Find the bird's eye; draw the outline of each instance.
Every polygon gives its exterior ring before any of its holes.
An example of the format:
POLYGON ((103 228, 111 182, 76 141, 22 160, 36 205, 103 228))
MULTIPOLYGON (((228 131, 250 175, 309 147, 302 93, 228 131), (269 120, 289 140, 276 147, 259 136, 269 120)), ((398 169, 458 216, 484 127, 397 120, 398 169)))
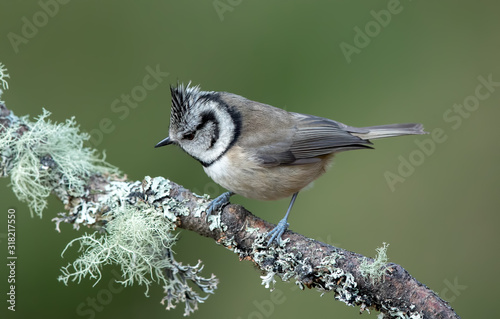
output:
POLYGON ((193 132, 188 132, 190 133, 186 133, 183 137, 184 139, 189 140, 193 140, 195 136, 195 133, 193 132))

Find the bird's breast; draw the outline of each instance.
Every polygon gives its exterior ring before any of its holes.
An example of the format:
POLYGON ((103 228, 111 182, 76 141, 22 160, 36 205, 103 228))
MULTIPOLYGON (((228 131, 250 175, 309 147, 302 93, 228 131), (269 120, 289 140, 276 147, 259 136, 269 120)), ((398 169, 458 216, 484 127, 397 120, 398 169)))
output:
POLYGON ((275 200, 288 197, 304 188, 324 173, 333 156, 328 156, 315 163, 300 165, 284 165, 269 167, 262 166, 239 146, 234 146, 221 158, 204 169, 208 176, 218 184, 230 191, 248 198, 263 200, 275 200))

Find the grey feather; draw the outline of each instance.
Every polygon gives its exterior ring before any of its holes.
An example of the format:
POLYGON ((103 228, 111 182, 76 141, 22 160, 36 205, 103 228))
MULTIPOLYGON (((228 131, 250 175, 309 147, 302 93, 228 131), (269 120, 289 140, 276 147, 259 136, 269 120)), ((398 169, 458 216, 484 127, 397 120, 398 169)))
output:
POLYGON ((346 129, 354 135, 359 137, 363 139, 373 139, 406 135, 414 135, 427 134, 423 130, 423 125, 418 123, 405 123, 403 124, 393 124, 374 126, 359 128, 352 127, 346 126, 346 129))
POLYGON ((359 137, 353 135, 343 128, 344 124, 331 120, 315 116, 296 113, 291 113, 295 117, 297 130, 293 138, 293 142, 289 149, 297 160, 310 158, 314 158, 340 151, 358 149, 369 148, 372 143, 359 137))
MULTIPOLYGON (((291 140, 283 139, 279 142, 275 142, 259 148, 257 155, 264 166, 293 165, 298 165, 318 162, 322 156, 349 150, 364 149, 370 149, 372 144, 369 139, 373 139, 404 135, 425 134, 421 124, 410 123, 400 124, 394 124, 357 128, 332 120, 315 116, 297 113, 288 113, 291 114, 295 123, 291 140)), ((283 132, 283 136, 289 136, 290 132, 283 132)))
POLYGON ((259 143, 259 146, 255 148, 256 156, 264 166, 295 165, 314 163, 320 161, 320 157, 337 152, 357 149, 370 148, 371 142, 351 134, 342 127, 341 123, 331 120, 315 116, 296 113, 288 113, 292 125, 284 127, 277 132, 281 138, 276 139, 276 135, 270 136, 266 136, 265 139, 269 139, 269 143, 259 143))

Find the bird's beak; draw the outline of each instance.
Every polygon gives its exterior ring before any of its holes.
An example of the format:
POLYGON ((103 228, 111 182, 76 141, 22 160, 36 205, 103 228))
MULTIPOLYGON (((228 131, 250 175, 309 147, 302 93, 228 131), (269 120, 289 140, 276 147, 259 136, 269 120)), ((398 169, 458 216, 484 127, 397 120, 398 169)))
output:
POLYGON ((171 137, 166 137, 166 138, 162 140, 154 146, 156 147, 154 148, 162 147, 160 146, 165 146, 173 143, 173 141, 169 138, 171 137))

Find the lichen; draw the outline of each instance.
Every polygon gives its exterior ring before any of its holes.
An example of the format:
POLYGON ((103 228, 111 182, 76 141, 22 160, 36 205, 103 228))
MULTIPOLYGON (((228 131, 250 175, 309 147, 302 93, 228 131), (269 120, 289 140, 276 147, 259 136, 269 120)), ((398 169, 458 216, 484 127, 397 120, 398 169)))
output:
POLYGON ((119 170, 105 161, 105 154, 99 156, 95 150, 83 146, 84 142, 89 139, 89 135, 81 132, 73 117, 64 123, 53 123, 47 118, 51 113, 44 109, 42 113, 35 122, 31 122, 28 117, 24 117, 5 128, 0 137, 0 155, 2 159, 2 168, 11 178, 11 185, 14 193, 20 201, 27 203, 32 215, 42 216, 42 212, 47 206, 47 198, 52 192, 69 194, 74 197, 80 197, 85 195, 85 188, 88 178, 93 174, 119 174, 119 170), (22 124, 28 128, 21 134, 16 133, 21 129, 22 124))
POLYGON ((275 272, 271 271, 264 275, 259 277, 262 279, 262 285, 264 285, 266 289, 269 289, 271 286, 271 291, 273 290, 275 285, 276 281, 273 277, 277 274, 275 272))
POLYGON ((161 269, 170 265, 164 256, 166 250, 171 248, 176 239, 171 232, 174 226, 164 218, 153 210, 145 207, 138 208, 124 205, 113 211, 114 218, 106 224, 106 234, 93 233, 84 235, 73 240, 67 245, 62 254, 75 243, 80 243, 81 256, 71 264, 72 271, 69 266, 62 268, 63 275, 58 278, 65 283, 71 280, 80 282, 82 278, 87 277, 94 279, 98 282, 101 275, 101 266, 112 263, 120 265, 124 278, 121 282, 126 286, 135 282, 143 284, 148 288, 152 282, 164 279, 161 269))
POLYGON ((8 83, 6 79, 10 77, 8 73, 7 75, 7 70, 3 64, 1 62, 0 64, 0 103, 4 103, 5 102, 1 100, 2 93, 3 95, 3 90, 7 90, 8 88, 8 83))
POLYGON ((203 278, 197 274, 202 271, 203 267, 200 260, 195 266, 184 265, 175 261, 171 255, 171 259, 173 267, 166 270, 168 280, 168 284, 164 286, 164 291, 166 295, 161 302, 163 305, 167 303, 166 309, 169 310, 175 307, 174 303, 185 302, 185 307, 184 316, 186 316, 198 309, 198 303, 203 303, 208 298, 208 294, 213 294, 215 289, 217 288, 218 281, 213 274, 210 278, 203 278), (189 283, 196 285, 200 290, 207 294, 203 297, 193 290, 189 283))
POLYGON ((388 261, 387 252, 388 244, 384 242, 382 247, 376 248, 377 254, 374 260, 370 262, 368 259, 364 259, 360 265, 359 269, 362 276, 366 278, 370 278, 372 284, 377 281, 385 277, 383 277, 386 270, 386 266, 388 261))
MULTIPOLYGON (((193 216, 193 217, 200 218, 202 213, 205 212, 208 206, 208 202, 204 204, 203 203, 199 203, 201 204, 192 212, 193 216)), ((205 200, 205 201, 209 199, 209 197, 205 196, 201 196, 201 197, 195 194, 194 195, 201 199, 205 200)))
POLYGON ((336 253, 333 254, 322 259, 319 265, 317 266, 318 272, 317 276, 322 278, 324 284, 319 290, 323 292, 335 291, 335 299, 342 301, 348 305, 355 305, 357 302, 357 292, 358 294, 357 284, 353 275, 336 266, 337 260, 343 256, 336 253))
POLYGON ((282 281, 289 281, 295 279, 296 283, 301 282, 301 278, 312 273, 312 269, 309 264, 308 260, 303 258, 302 254, 299 252, 290 252, 285 249, 285 245, 289 242, 288 238, 284 240, 277 246, 273 245, 267 246, 268 237, 264 234, 257 237, 252 247, 252 254, 253 260, 263 272, 264 275, 260 277, 262 280, 262 285, 272 290, 276 281, 274 276, 279 276, 282 281))
POLYGON ((159 177, 153 178, 146 176, 142 183, 142 190, 147 196, 146 200, 150 203, 161 208, 163 210, 164 216, 174 223, 178 216, 187 216, 191 213, 189 208, 184 204, 189 200, 180 201, 175 199, 170 196, 171 184, 170 180, 159 177))
MULTIPOLYGON (((418 312, 406 311, 400 309, 396 307, 386 307, 386 306, 382 304, 382 308, 384 309, 384 312, 382 312, 376 317, 379 319, 388 318, 409 319, 420 319, 424 318, 423 314, 418 312)), ((414 304, 413 307, 409 307, 414 309, 414 304)))
POLYGON ((152 283, 163 284, 165 296, 162 300, 162 304, 167 303, 167 310, 175 308, 175 304, 184 303, 185 307, 184 315, 188 315, 197 309, 198 303, 202 303, 217 287, 218 281, 213 274, 209 279, 198 275, 203 268, 200 261, 196 266, 184 265, 176 261, 173 257, 172 247, 177 239, 173 232, 175 224, 149 204, 142 202, 138 202, 133 206, 122 200, 122 206, 114 206, 108 214, 114 216, 107 222, 104 235, 96 232, 75 239, 66 246, 63 253, 75 243, 79 243, 81 255, 74 261, 61 269, 62 274, 58 279, 66 284, 70 281, 80 282, 83 278, 95 279, 95 284, 100 280, 102 267, 109 264, 116 264, 121 268, 122 278, 118 282, 125 286, 137 284, 146 286, 146 296, 152 283), (197 286, 205 295, 201 295, 191 287, 197 286))
MULTIPOLYGON (((309 288, 315 287, 323 294, 329 292, 333 292, 336 299, 344 302, 349 305, 361 305, 362 301, 358 295, 359 291, 354 275, 345 271, 337 265, 337 261, 343 257, 341 254, 334 252, 320 260, 317 264, 308 257, 304 257, 300 251, 295 249, 289 250, 285 249, 286 242, 290 239, 283 240, 283 245, 272 245, 267 248, 267 238, 264 234, 257 237, 252 247, 252 259, 264 273, 261 277, 262 283, 266 288, 274 288, 275 278, 277 275, 284 281, 288 281, 292 280, 302 289, 304 289, 304 281, 309 288)), ((323 253, 322 250, 317 253, 323 253)))
POLYGON ((216 214, 212 214, 207 217, 207 221, 209 222, 209 230, 212 231, 216 229, 222 229, 221 218, 221 213, 220 211, 216 214))
POLYGON ((246 226, 245 230, 250 234, 258 233, 260 229, 257 227, 254 228, 246 226))

